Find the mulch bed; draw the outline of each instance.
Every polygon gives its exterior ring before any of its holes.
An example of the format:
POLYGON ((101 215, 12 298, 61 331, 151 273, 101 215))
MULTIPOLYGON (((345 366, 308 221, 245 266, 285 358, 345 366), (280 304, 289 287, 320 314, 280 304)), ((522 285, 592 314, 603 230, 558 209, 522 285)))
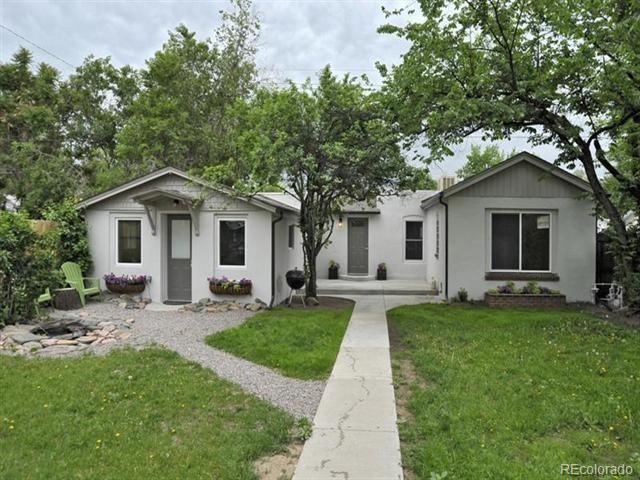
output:
MULTIPOLYGON (((328 309, 341 310, 353 306, 355 302, 349 299, 336 297, 326 296, 319 296, 318 299, 320 303, 318 306, 307 306, 307 308, 323 308, 328 309)), ((299 309, 304 308, 298 297, 292 303, 290 308, 299 309)))
POLYGON ((612 311, 603 306, 591 304, 592 303, 577 303, 579 304, 574 304, 579 310, 587 312, 597 316, 602 319, 616 325, 640 329, 640 312, 636 312, 632 314, 628 312, 612 311))

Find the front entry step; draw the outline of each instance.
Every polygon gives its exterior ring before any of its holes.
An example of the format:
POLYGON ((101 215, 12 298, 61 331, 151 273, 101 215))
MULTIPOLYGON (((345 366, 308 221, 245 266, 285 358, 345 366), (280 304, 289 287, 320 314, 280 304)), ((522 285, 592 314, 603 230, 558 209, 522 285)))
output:
POLYGON ((340 280, 355 281, 361 282, 362 281, 368 281, 375 280, 375 276, 373 275, 362 275, 344 274, 340 274, 339 277, 340 280))
POLYGON ((318 295, 383 295, 390 296, 388 295, 421 296, 432 296, 437 297, 438 293, 434 291, 424 290, 405 290, 399 291, 395 290, 365 290, 355 289, 351 290, 337 289, 318 289, 318 295))

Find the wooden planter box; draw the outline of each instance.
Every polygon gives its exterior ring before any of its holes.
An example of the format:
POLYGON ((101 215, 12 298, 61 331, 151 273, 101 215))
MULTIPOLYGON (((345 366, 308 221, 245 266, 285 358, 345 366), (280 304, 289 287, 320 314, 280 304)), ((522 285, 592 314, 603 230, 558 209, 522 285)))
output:
POLYGON ((209 283, 209 287, 210 291, 214 294, 223 295, 250 295, 252 290, 252 286, 242 286, 238 289, 233 287, 225 287, 218 285, 216 285, 209 283))
POLYGON ((566 296, 561 294, 540 294, 536 295, 532 294, 493 294, 485 293, 485 302, 490 307, 526 307, 549 308, 556 308, 566 306, 566 296))
POLYGON ((142 293, 145 289, 146 285, 144 283, 126 284, 106 283, 106 286, 109 291, 116 294, 128 294, 133 295, 142 293))
POLYGON ((339 272, 338 268, 329 268, 328 271, 328 279, 333 280, 337 280, 339 277, 339 272))
POLYGON ((376 279, 379 280, 387 280, 387 271, 385 270, 377 270, 376 279))

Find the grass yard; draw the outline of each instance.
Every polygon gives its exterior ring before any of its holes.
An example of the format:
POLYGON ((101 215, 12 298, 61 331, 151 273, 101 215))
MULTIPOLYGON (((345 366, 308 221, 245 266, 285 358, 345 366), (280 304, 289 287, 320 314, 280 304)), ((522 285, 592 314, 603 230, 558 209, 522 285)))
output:
POLYGON ((566 463, 633 466, 636 479, 640 470, 640 331, 612 325, 576 310, 505 310, 474 306, 423 305, 400 307, 388 313, 392 339, 392 354, 401 422, 400 429, 403 459, 410 472, 407 478, 431 479, 447 472, 446 479, 540 479, 561 478, 559 465, 566 463))
POLYGON ((37 360, 0 356, 0 477, 6 479, 234 479, 254 479, 253 460, 280 450, 288 443, 293 420, 288 415, 249 395, 205 369, 184 360, 172 352, 155 348, 137 352, 129 350, 115 352, 106 357, 86 357, 75 359, 46 359, 37 360))
POLYGON ((286 376, 303 379, 323 379, 329 376, 334 363, 351 314, 353 305, 337 309, 313 307, 303 309, 292 309, 281 307, 261 312, 250 318, 241 326, 214 334, 206 339, 209 345, 259 364, 273 368, 286 376))

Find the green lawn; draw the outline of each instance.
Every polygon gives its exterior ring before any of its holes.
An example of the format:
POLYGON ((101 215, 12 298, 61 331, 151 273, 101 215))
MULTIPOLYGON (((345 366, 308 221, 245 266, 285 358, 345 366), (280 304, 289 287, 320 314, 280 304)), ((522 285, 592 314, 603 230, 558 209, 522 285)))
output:
POLYGON ((447 471, 446 479, 539 479, 560 478, 561 463, 632 465, 637 476, 640 468, 640 332, 615 326, 574 310, 504 310, 473 306, 421 305, 393 309, 388 316, 394 339, 392 350, 395 381, 399 392, 405 391, 407 414, 400 428, 403 461, 418 479, 429 479, 447 471))
POLYGON ((319 307, 303 309, 292 309, 280 307, 269 311, 264 311, 250 318, 241 326, 220 332, 207 338, 207 344, 259 364, 273 368, 286 376, 303 379, 322 379, 328 377, 333 366, 353 307, 338 310, 319 307))
POLYGON ((77 359, 29 360, 0 355, 0 477, 4 479, 235 479, 254 479, 253 461, 263 455, 278 451, 288 442, 293 419, 288 415, 249 395, 205 369, 181 359, 174 353, 158 349, 148 349, 138 352, 129 350, 115 352, 106 357, 85 357, 77 359))

